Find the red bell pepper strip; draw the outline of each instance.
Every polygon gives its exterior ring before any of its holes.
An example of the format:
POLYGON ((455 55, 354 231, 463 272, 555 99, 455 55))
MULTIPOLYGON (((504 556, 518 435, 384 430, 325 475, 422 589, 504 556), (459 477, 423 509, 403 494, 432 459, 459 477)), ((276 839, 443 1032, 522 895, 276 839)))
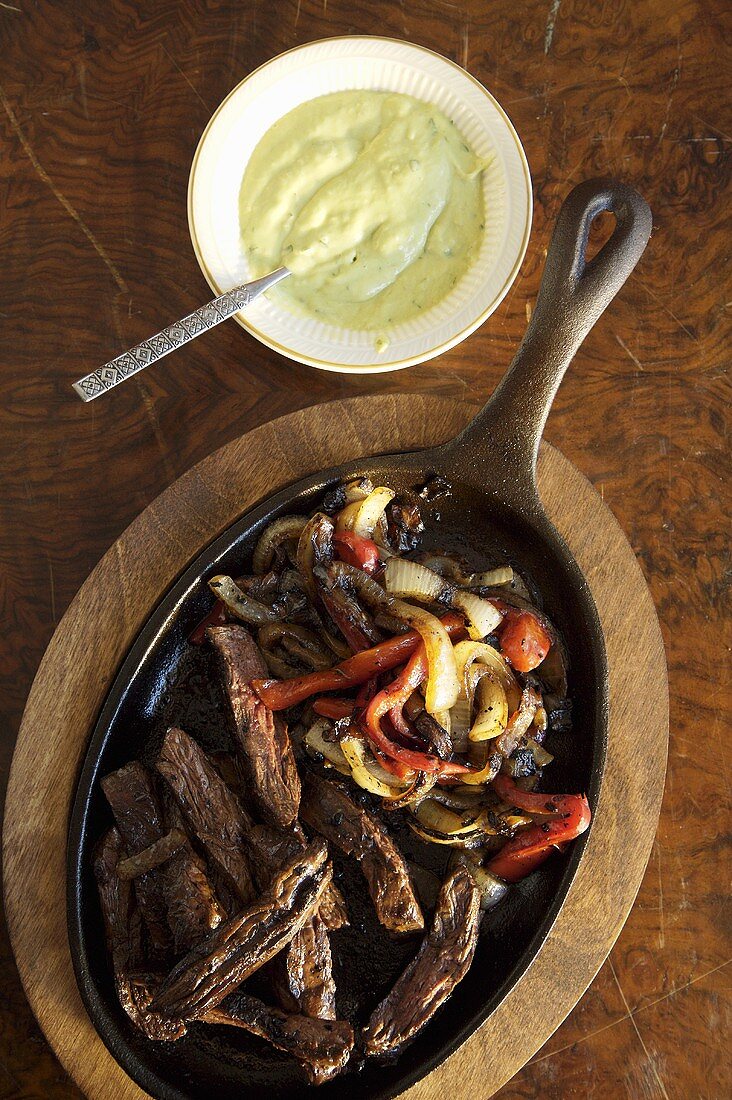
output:
POLYGON ((338 720, 352 716, 355 707, 355 702, 347 700, 329 697, 323 697, 314 701, 312 705, 313 711, 320 716, 336 720, 338 720))
POLYGON ((379 567, 379 548, 373 540, 363 537, 351 531, 344 531, 334 535, 333 542, 339 557, 343 561, 362 570, 369 575, 373 575, 379 567))
POLYGON ((351 622, 347 615, 337 604, 326 589, 321 587, 318 593, 328 613, 349 646, 355 654, 371 647, 371 642, 356 623, 351 622))
MULTIPOLYGON (((359 685, 383 672, 394 668, 408 660, 421 641, 420 635, 414 630, 380 643, 376 646, 358 653, 329 669, 312 673, 282 681, 263 679, 253 679, 250 685, 262 701, 273 711, 280 711, 298 703, 316 693, 343 690, 359 685)), ((458 637, 466 631, 463 619, 454 613, 449 613, 441 619, 450 637, 458 637)))
POLYGON ((224 625, 227 621, 226 606, 222 600, 217 599, 212 609, 201 621, 194 629, 189 636, 189 641, 195 645, 202 645, 206 638, 206 631, 209 626, 215 626, 224 625))
POLYGON ((551 637, 536 615, 531 612, 514 608, 498 598, 490 601, 503 616, 503 620, 497 629, 501 654, 517 671, 525 673, 534 669, 545 659, 552 644, 551 637))
POLYGON ((401 736, 409 739, 414 737, 414 733, 404 715, 402 705, 397 705, 389 711, 389 718, 396 730, 401 736))
POLYGON ((486 869, 491 873, 509 882, 516 882, 535 870, 548 856, 554 847, 563 848, 566 843, 575 839, 588 828, 591 818, 591 813, 586 796, 576 794, 544 795, 523 791, 515 785, 509 777, 500 774, 493 782, 494 788, 501 798, 530 813, 553 815, 551 820, 536 823, 521 830, 486 864, 486 869))
POLYGON ((385 716, 401 710, 407 699, 427 675, 428 665, 424 644, 420 644, 397 679, 376 695, 369 704, 364 715, 364 724, 367 735, 373 746, 386 756, 399 761, 419 771, 452 774, 471 770, 467 765, 441 761, 436 755, 407 748, 394 742, 383 730, 381 722, 385 716))
POLYGON ((378 761, 386 770, 400 779, 414 778, 414 770, 404 763, 398 760, 389 757, 379 752, 375 752, 375 756, 378 761))
POLYGON ((362 684, 357 693, 355 701, 355 705, 356 709, 360 710, 365 708, 370 700, 376 693, 378 689, 378 682, 375 677, 368 680, 362 684))
POLYGON ((502 800, 532 815, 558 814, 564 811, 564 802, 567 798, 574 799, 581 796, 573 795, 549 794, 526 791, 517 786, 513 779, 507 774, 499 773, 492 782, 492 786, 502 800))

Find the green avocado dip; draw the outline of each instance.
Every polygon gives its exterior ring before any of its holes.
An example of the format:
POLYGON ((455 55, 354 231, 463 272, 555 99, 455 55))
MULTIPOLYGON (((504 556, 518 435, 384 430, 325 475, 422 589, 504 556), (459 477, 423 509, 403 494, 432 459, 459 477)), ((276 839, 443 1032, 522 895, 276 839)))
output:
POLYGON ((485 225, 481 172, 486 165, 472 152, 453 123, 434 106, 405 95, 371 91, 346 91, 316 98, 297 107, 272 126, 257 145, 246 168, 240 192, 240 231, 253 279, 285 264, 294 274, 269 292, 269 296, 291 312, 344 328, 381 331, 413 318, 442 300, 477 258, 485 225))

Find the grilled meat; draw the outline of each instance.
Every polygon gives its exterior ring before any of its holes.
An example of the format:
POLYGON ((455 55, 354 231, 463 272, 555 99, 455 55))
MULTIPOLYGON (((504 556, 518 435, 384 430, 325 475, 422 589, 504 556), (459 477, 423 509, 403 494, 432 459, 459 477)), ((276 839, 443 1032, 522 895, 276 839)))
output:
MULTIPOLYGON (((270 976, 279 1003, 288 1011, 326 1019, 335 1017, 335 988, 328 930, 345 926, 348 922, 344 898, 332 880, 323 894, 318 912, 271 963, 270 976)), ((267 826, 255 826, 249 838, 260 889, 264 889, 287 860, 295 857, 306 842, 292 833, 280 833, 267 826)))
MULTIPOLYGON (((228 911, 217 895, 204 860, 195 852, 187 838, 185 846, 164 866, 164 892, 167 908, 167 919, 172 932, 177 955, 187 952, 204 938, 226 918, 228 911)), ((185 825, 181 812, 170 791, 163 785, 161 790, 164 822, 167 828, 185 832, 185 825)))
MULTIPOLYGON (((248 837, 256 881, 260 890, 265 888, 287 860, 294 857, 307 843, 303 835, 294 831, 283 832, 264 825, 257 825, 252 830, 248 837)), ((331 881, 324 892, 318 912, 326 927, 331 931, 348 925, 348 917, 345 900, 335 883, 331 881)))
POLYGON ((182 730, 174 727, 168 730, 156 763, 156 768, 170 786, 189 827, 201 843, 208 857, 222 875, 229 888, 245 906, 256 894, 246 853, 247 837, 253 822, 197 743, 182 730))
POLYGON ((95 849, 93 865, 98 888, 108 948, 111 956, 117 994, 123 1008, 132 1021, 149 1039, 170 1041, 180 1038, 186 1031, 183 1021, 162 1016, 148 1010, 152 997, 152 980, 131 979, 131 974, 143 966, 140 913, 135 906, 131 882, 120 878, 118 869, 123 843, 118 829, 112 828, 102 838, 95 849))
MULTIPOLYGON (((186 952, 220 923, 225 915, 211 888, 203 861, 197 856, 186 837, 185 843, 166 863, 135 879, 135 893, 150 936, 153 959, 164 958, 172 943, 176 953, 186 952)), ((140 762, 133 762, 102 779, 102 785, 113 812, 128 854, 133 855, 141 852, 160 840, 173 828, 185 831, 180 817, 165 818, 152 774, 140 762)))
POLYGON ((399 1050, 423 1028, 465 975, 472 961, 477 941, 480 906, 480 891, 466 868, 458 866, 444 882, 439 895, 431 927, 416 956, 402 974, 384 1001, 376 1008, 363 1032, 364 1049, 367 1055, 385 1055, 399 1050))
MULTIPOLYGON (((160 807, 149 773, 140 763, 133 762, 103 778, 101 784, 110 805, 127 851, 132 854, 143 851, 166 835, 160 807)), ((134 889, 138 905, 149 936, 152 959, 165 959, 172 947, 172 937, 168 923, 164 892, 164 868, 157 868, 135 879, 134 889)))
POLYGON ((424 926, 424 920, 410 878, 406 862, 383 827, 365 810, 353 802, 341 786, 308 772, 305 777, 301 815, 306 824, 323 836, 347 855, 355 858, 359 863, 367 881, 370 894, 380 922, 393 933, 406 933, 421 930, 424 926))
POLYGON ((303 926, 316 910, 331 873, 326 844, 317 841, 288 862, 257 901, 223 924, 182 959, 163 982, 153 1002, 154 1008, 170 1016, 181 1016, 186 1019, 199 1019, 211 1008, 216 1006, 240 983, 282 949, 303 926))
POLYGON ((235 1026, 250 1032, 270 1042, 279 1049, 294 1055, 302 1062, 312 1082, 319 1084, 341 1072, 349 1059, 354 1040, 352 1026, 345 1020, 318 1020, 302 1015, 290 1015, 268 1006, 259 1000, 239 991, 229 995, 218 1008, 210 1009, 202 1018, 205 1022, 235 1026))
POLYGON ((316 913, 291 941, 286 950, 282 952, 272 961, 270 974, 278 1001, 286 1011, 320 1019, 336 1020, 335 994, 336 990, 332 967, 332 959, 328 929, 316 913))
POLYGON ((248 686, 251 679, 269 675, 255 642, 245 628, 236 624, 209 628, 207 634, 220 658, 230 707, 233 733, 248 795, 265 822, 285 829, 293 825, 297 818, 300 795, 300 782, 287 729, 281 718, 274 715, 248 686))

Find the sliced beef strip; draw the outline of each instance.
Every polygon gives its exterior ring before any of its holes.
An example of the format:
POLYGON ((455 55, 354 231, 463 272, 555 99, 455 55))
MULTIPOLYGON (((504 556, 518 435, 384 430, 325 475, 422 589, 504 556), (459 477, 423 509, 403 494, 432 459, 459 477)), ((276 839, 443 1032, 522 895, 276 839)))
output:
POLYGON ((267 708, 249 686, 250 679, 269 675, 255 641, 244 627, 235 624, 208 628, 207 635, 217 651, 223 671, 237 752, 247 786, 247 792, 262 819, 268 823, 283 828, 291 827, 297 819, 300 795, 300 782, 287 729, 280 717, 267 708))
POLYGON ((211 1008, 216 1006, 239 984, 285 947, 315 912, 332 873, 325 844, 319 840, 287 863, 268 889, 251 905, 216 929, 176 965, 160 987, 153 1002, 154 1009, 172 1017, 199 1019, 211 1008))
MULTIPOLYGON (((256 825, 249 835, 250 850, 253 855, 253 867, 257 884, 263 890, 287 860, 294 857, 307 843, 306 839, 292 832, 285 832, 263 825, 256 825)), ((348 915, 345 900, 339 888, 331 881, 324 892, 319 910, 319 915, 326 927, 332 931, 348 925, 348 915)))
MULTIPOLYGON (((111 808, 128 854, 133 855, 146 849, 166 835, 161 810, 149 775, 143 765, 133 762, 103 778, 101 784, 111 808)), ((172 936, 167 920, 167 912, 164 893, 164 868, 157 868, 135 879, 134 889, 138 905, 149 936, 151 957, 155 960, 164 959, 172 949, 172 936)))
POLYGON ((354 803, 343 788, 335 783, 309 772, 304 776, 301 815, 304 822, 345 853, 358 861, 365 877, 380 922, 390 931, 396 933, 407 933, 421 930, 424 926, 424 919, 410 877, 406 862, 383 827, 366 811, 354 803))
MULTIPOLYGON (((152 961, 163 960, 172 948, 179 954, 188 950, 220 923, 224 915, 207 879, 205 863, 195 854, 186 836, 185 844, 164 864, 135 880, 135 894, 149 934, 152 961)), ((167 807, 164 815, 153 775, 140 763, 135 761, 102 779, 102 786, 111 807, 128 855, 139 853, 164 837, 174 827, 185 832, 184 824, 176 807, 167 807)))
POLYGON ((183 1021, 162 1016, 148 1010, 153 994, 154 982, 152 978, 131 977, 134 971, 138 973, 143 965, 140 915, 134 901, 132 882, 119 878, 118 867, 123 846, 122 838, 117 828, 111 828, 96 845, 93 861, 94 872, 98 888, 108 948, 111 956, 116 990, 121 1006, 135 1025, 150 1039, 171 1041, 180 1038, 186 1031, 183 1021))
POLYGON ((336 1020, 335 993, 336 989, 332 966, 332 957, 328 930, 320 917, 316 914, 291 941, 287 948, 272 960, 270 974, 277 999, 286 1011, 324 1020, 336 1020))
MULTIPOLYGON (((322 897, 318 912, 269 965, 269 977, 278 1001, 286 1011, 327 1019, 335 1017, 335 983, 332 971, 332 960, 328 930, 341 927, 348 923, 345 903, 339 890, 332 881, 322 897)), ((291 833, 282 833, 265 826, 255 826, 250 835, 251 849, 255 855, 254 863, 258 873, 257 882, 263 890, 288 858, 294 858, 306 842, 291 833)))
MULTIPOLYGON (((227 910, 217 897, 204 860, 194 851, 190 841, 186 838, 186 843, 164 866, 164 894, 166 901, 168 923, 173 933, 176 955, 185 953, 202 940, 226 918, 227 910)), ((164 819, 167 828, 185 831, 185 824, 181 812, 170 791, 163 788, 164 819)))
POLYGON ((202 1017, 206 1022, 239 1027, 268 1041, 279 1049, 292 1054, 302 1062, 313 1084, 319 1084, 333 1077, 344 1069, 353 1047, 354 1037, 351 1025, 345 1020, 318 1020, 302 1015, 290 1015, 268 1006, 258 999, 240 992, 236 992, 229 995, 218 1008, 211 1009, 202 1017))
POLYGON ((318 912, 320 918, 330 932, 349 925, 348 913, 345 900, 338 886, 332 881, 324 892, 318 912))
POLYGON ((246 853, 248 845, 247 837, 253 825, 251 819, 197 743, 181 729, 174 727, 168 730, 156 762, 156 768, 169 785, 193 834, 197 837, 211 862, 223 876, 229 888, 245 906, 254 898, 256 892, 246 853))
POLYGON ((480 892, 469 872, 463 867, 458 867, 444 882, 439 895, 431 927, 416 956, 402 974, 389 994, 375 1010, 363 1032, 364 1051, 368 1056, 385 1055, 398 1051, 421 1030, 466 974, 472 961, 477 941, 480 911, 480 892))
POLYGON ((209 759, 216 769, 222 779, 243 805, 244 797, 244 792, 242 788, 242 777, 235 755, 230 752, 216 751, 207 755, 209 759))

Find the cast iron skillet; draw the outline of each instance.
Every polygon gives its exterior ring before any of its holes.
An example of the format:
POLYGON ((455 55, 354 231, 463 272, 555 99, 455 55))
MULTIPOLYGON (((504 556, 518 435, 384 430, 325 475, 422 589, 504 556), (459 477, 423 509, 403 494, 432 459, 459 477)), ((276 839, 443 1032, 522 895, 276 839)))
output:
MULTIPOLYGON (((453 495, 441 504, 434 543, 475 559, 509 560, 532 579, 568 646, 575 731, 554 737, 549 747, 556 757, 548 774, 548 790, 586 791, 595 805, 604 764, 607 728, 607 667, 601 628, 586 581, 540 504, 534 479, 538 445, 553 396, 580 343, 627 278, 643 252, 651 230, 651 213, 645 201, 630 187, 606 181, 588 181, 575 188, 562 207, 549 250, 539 297, 527 332, 512 365, 486 406, 455 440, 426 451, 367 459, 305 478, 252 510, 204 550, 168 592, 135 642, 112 687, 94 731, 80 777, 72 813, 68 849, 68 922, 71 951, 81 995, 101 1037, 127 1072, 152 1096, 173 1100, 213 1095, 219 1100, 243 1100, 267 1093, 271 1100, 294 1100, 308 1089, 294 1061, 235 1029, 197 1025, 177 1044, 154 1044, 134 1030, 116 1001, 103 938, 102 922, 91 869, 92 846, 112 821, 97 779, 135 757, 152 760, 167 725, 180 723, 209 749, 227 747, 215 674, 204 646, 193 651, 186 637, 210 606, 205 577, 242 568, 262 527, 280 514, 314 510, 327 485, 368 473, 376 483, 403 489, 421 484, 435 471, 452 482, 453 495), (590 224, 601 211, 613 211, 617 222, 610 239, 590 263, 584 260, 590 224)), ((551 929, 583 852, 582 839, 511 891, 503 903, 485 917, 477 954, 469 974, 415 1042, 391 1066, 368 1064, 321 1087, 321 1097, 377 1100, 397 1095, 447 1057, 488 1016, 527 967, 551 929)), ((351 908, 352 928, 333 935, 340 1012, 364 1020, 418 945, 393 943, 379 930, 352 874, 345 889, 357 892, 351 908)), ((432 846, 429 856, 406 829, 398 838, 408 854, 440 875, 446 858, 432 846)))

